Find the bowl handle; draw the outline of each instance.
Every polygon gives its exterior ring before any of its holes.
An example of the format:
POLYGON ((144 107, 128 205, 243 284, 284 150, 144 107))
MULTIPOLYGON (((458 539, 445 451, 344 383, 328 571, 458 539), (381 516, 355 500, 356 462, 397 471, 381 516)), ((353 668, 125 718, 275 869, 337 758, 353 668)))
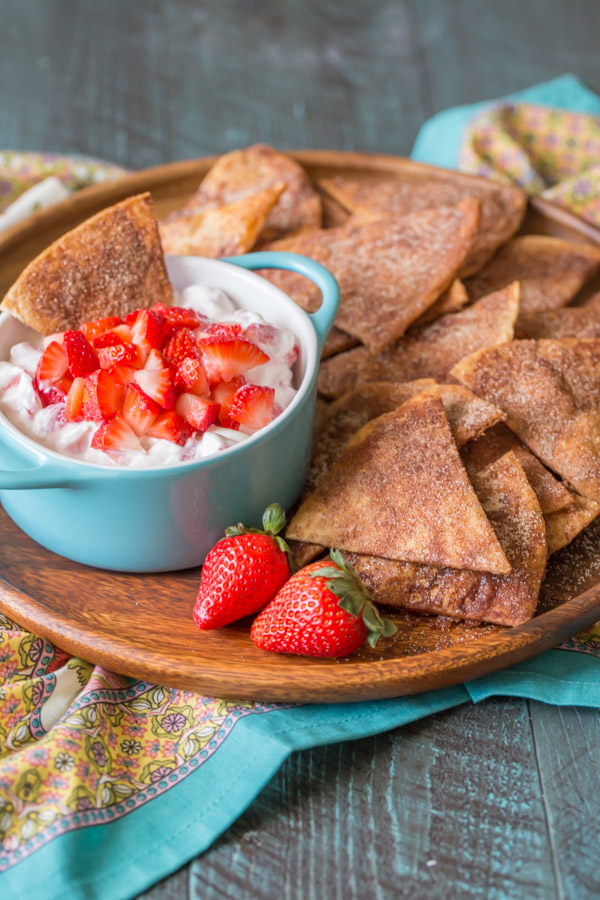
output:
MULTIPOLYGON (((51 488, 74 487, 79 482, 72 472, 68 472, 43 456, 27 448, 20 446, 17 451, 15 447, 10 453, 15 457, 15 461, 18 465, 24 458, 33 464, 27 468, 0 468, 0 490, 21 490, 51 488)), ((0 454, 3 448, 9 449, 9 446, 3 437, 0 441, 0 454)), ((0 465, 5 462, 0 456, 0 465)))
POLYGON ((322 296, 321 307, 314 313, 308 313, 316 332, 320 349, 332 326, 338 309, 340 296, 339 285, 335 278, 327 268, 307 257, 294 253, 275 251, 261 251, 240 256, 225 258, 221 260, 253 271, 259 269, 281 269, 294 272, 310 279, 320 289, 322 296))

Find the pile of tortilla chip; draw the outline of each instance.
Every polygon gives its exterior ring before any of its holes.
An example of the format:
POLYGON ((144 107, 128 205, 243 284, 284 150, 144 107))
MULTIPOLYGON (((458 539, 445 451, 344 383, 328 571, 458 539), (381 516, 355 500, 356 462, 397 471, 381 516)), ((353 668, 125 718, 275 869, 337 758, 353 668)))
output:
MULTIPOLYGON (((534 616, 548 557, 571 542, 600 512, 600 295, 589 296, 600 266, 600 247, 544 235, 516 235, 525 213, 526 199, 519 187, 479 179, 465 180, 445 171, 408 165, 406 178, 391 173, 354 170, 323 178, 314 186, 298 162, 269 147, 258 145, 220 157, 185 207, 159 226, 166 252, 216 256, 246 252, 257 247, 303 253, 330 268, 341 286, 341 301, 336 323, 325 345, 319 376, 319 420, 311 466, 304 492, 286 535, 301 566, 336 546, 361 576, 376 601, 389 606, 477 622, 517 626, 534 616)), ((264 274, 309 313, 318 308, 321 299, 314 285, 296 274, 278 271, 264 274)))

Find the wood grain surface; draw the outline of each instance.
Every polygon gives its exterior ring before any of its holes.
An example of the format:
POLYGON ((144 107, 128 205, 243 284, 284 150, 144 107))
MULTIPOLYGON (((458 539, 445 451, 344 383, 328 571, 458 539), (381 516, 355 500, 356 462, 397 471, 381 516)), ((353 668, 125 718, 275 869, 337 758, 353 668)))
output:
MULTIPOLYGON (((259 138, 286 147, 325 147, 407 154, 423 120, 448 106, 496 97, 566 72, 573 72, 598 91, 600 84, 597 44, 599 12, 596 0, 457 0, 311 0, 262 3, 257 0, 102 0, 0 1, 3 43, 0 58, 0 140, 7 147, 90 153, 135 168, 220 152, 259 138)), ((288 761, 247 812, 207 853, 145 894, 150 900, 215 900, 219 898, 390 900, 406 897, 428 900, 528 900, 533 897, 587 900, 598 896, 597 823, 600 813, 600 727, 597 710, 566 710, 518 700, 502 700, 454 710, 376 738, 298 753, 288 761)))

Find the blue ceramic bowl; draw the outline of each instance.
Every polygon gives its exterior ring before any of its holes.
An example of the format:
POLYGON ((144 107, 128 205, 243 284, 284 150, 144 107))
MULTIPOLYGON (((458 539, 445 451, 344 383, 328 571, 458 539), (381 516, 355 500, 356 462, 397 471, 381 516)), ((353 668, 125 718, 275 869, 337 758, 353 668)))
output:
MULTIPOLYGON (((269 323, 291 330, 301 347, 295 369, 297 393, 291 404, 275 421, 244 442, 200 461, 153 468, 104 467, 61 455, 34 442, 0 414, 0 502, 16 524, 41 545, 69 559, 97 567, 132 572, 169 571, 200 565, 215 542, 223 536, 224 527, 239 521, 257 526, 266 507, 275 500, 288 509, 301 493, 310 458, 318 365, 321 347, 335 317, 339 301, 338 283, 326 269, 306 257, 285 253, 261 252, 221 261, 194 257, 168 257, 169 276, 177 289, 195 283, 220 286, 239 305, 259 313, 269 323), (266 268, 285 269, 307 276, 321 289, 323 299, 319 311, 308 316, 283 292, 250 270, 266 268)), ((32 332, 8 314, 0 316, 0 359, 7 359, 10 347, 18 341, 30 339, 32 332)))

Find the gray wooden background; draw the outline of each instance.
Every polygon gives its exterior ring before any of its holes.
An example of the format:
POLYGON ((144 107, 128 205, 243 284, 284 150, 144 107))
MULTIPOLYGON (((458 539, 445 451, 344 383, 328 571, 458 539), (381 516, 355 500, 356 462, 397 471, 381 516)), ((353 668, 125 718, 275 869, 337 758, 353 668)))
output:
MULTIPOLYGON (((306 0, 164 0, 0 0, 0 147, 88 153, 136 168, 182 158, 220 152, 260 139, 285 147, 325 147, 407 154, 422 121, 450 105, 492 98, 569 71, 600 91, 599 0, 306 0)), ((256 900, 367 900, 480 898, 484 900, 584 900, 600 896, 600 873, 596 862, 600 811, 600 724, 596 710, 556 708, 517 700, 498 700, 454 710, 376 738, 295 754, 237 823, 206 854, 144 895, 150 900, 256 900)))

